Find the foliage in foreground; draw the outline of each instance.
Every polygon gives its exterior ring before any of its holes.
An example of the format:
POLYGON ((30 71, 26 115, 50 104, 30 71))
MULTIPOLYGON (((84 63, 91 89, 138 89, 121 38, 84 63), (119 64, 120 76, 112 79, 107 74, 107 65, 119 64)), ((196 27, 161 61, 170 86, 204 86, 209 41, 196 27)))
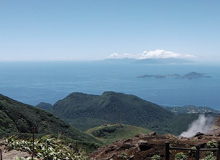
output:
POLYGON ((180 152, 175 155, 175 160, 186 160, 187 158, 187 156, 182 152, 180 152))
POLYGON ((213 140, 212 140, 208 142, 207 141, 206 147, 209 148, 217 148, 218 146, 218 142, 213 140))
POLYGON ((214 160, 218 159, 214 156, 213 152, 211 152, 207 154, 205 158, 201 159, 204 160, 214 160))
POLYGON ((151 157, 151 160, 160 160, 161 159, 160 155, 155 155, 151 157))
MULTIPOLYGON (((53 138, 54 137, 49 136, 45 136, 41 138, 35 140, 34 145, 34 159, 37 160, 84 160, 89 160, 89 158, 81 151, 76 151, 73 147, 72 149, 71 144, 67 145, 64 144, 62 140, 53 138)), ((33 148, 33 142, 30 140, 24 140, 18 139, 15 137, 10 137, 6 139, 5 140, 5 141, 7 145, 7 149, 10 150, 14 149, 17 150, 28 152, 31 154, 33 153, 32 150, 33 152, 32 146, 33 148)), ((27 160, 31 159, 31 157, 28 157, 27 160)), ((20 159, 21 160, 24 158, 17 158, 18 160, 20 159)))

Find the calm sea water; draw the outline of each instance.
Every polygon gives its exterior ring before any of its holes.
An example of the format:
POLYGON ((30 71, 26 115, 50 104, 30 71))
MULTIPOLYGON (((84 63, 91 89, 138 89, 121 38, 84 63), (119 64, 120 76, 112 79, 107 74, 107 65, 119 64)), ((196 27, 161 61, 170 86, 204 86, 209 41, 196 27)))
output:
POLYGON ((0 93, 25 103, 35 105, 42 101, 47 102, 52 104, 73 92, 84 92, 84 93, 101 95, 105 91, 110 91, 121 92, 138 96, 144 99, 161 105, 180 106, 187 105, 208 106, 216 109, 220 109, 220 65, 203 65, 199 64, 181 65, 156 65, 116 63, 92 62, 21 62, 0 62, 0 93), (182 75, 193 71, 203 73, 212 76, 212 78, 206 78, 187 80, 189 79, 179 79, 169 78, 165 79, 143 78, 143 79, 135 77, 146 74, 158 74, 160 75, 177 73, 182 75))

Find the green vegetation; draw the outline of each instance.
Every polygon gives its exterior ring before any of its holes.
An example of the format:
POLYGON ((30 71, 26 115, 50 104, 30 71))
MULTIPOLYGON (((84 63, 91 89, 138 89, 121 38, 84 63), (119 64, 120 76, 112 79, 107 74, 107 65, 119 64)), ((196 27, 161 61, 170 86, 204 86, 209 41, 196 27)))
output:
POLYGON ((118 156, 119 158, 127 160, 129 156, 128 155, 128 154, 124 152, 125 153, 122 153, 118 156))
POLYGON ((105 92, 100 96, 90 95, 79 93, 73 93, 68 96, 62 100, 58 101, 53 108, 53 113, 57 116, 73 125, 78 128, 82 130, 86 130, 100 125, 104 123, 117 123, 120 121, 124 124, 128 124, 143 127, 150 128, 150 129, 154 127, 155 131, 156 129, 161 126, 161 123, 165 123, 172 119, 174 114, 153 103, 143 100, 135 96, 131 95, 127 95, 122 93, 109 92, 105 92), (87 125, 79 125, 84 122, 90 122, 88 123, 83 123, 87 125))
MULTIPOLYGON (((34 159, 38 159, 57 160, 69 159, 76 160, 87 160, 89 159, 83 152, 74 150, 71 146, 71 143, 70 145, 66 145, 64 141, 61 140, 63 139, 58 139, 48 136, 44 136, 38 139, 35 139, 34 146, 34 159)), ((33 151, 33 145, 32 140, 23 140, 19 139, 16 137, 10 137, 6 139, 5 140, 7 149, 10 150, 14 149, 17 150, 28 152, 32 155, 33 151)), ((27 160, 31 159, 31 157, 28 157, 27 160)), ((23 158, 16 158, 19 159, 25 159, 23 158)))
MULTIPOLYGON (((67 122, 73 126, 81 130, 85 131, 91 128, 107 123, 120 123, 132 125, 150 129, 159 133, 169 133, 173 134, 178 135, 184 131, 186 131, 190 123, 198 118, 199 113, 189 114, 176 114, 161 107, 156 104, 146 101, 137 97, 133 95, 129 95, 121 93, 109 92, 104 92, 101 96, 95 95, 91 95, 80 93, 73 93, 61 100, 54 104, 52 111, 55 115, 67 122)), ((211 113, 206 113, 217 118, 218 114, 211 113)))
POLYGON ((151 157, 151 160, 161 160, 161 159, 160 155, 155 155, 151 157))
POLYGON ((51 135, 57 136, 59 135, 68 141, 76 144, 80 144, 80 147, 86 150, 93 150, 100 146, 101 142, 97 140, 93 137, 86 134, 72 127, 68 124, 60 119, 53 116, 53 114, 47 112, 32 106, 21 103, 4 96, 0 94, 0 138, 5 137, 12 135, 16 135, 20 137, 26 138, 31 136, 33 125, 35 129, 36 136, 51 135))
POLYGON ((42 103, 40 103, 37 105, 35 106, 37 107, 47 111, 51 111, 53 106, 54 105, 52 105, 48 103, 40 102, 42 103))
POLYGON ((186 160, 188 157, 182 152, 180 152, 175 155, 175 160, 186 160))
POLYGON ((209 152, 206 156, 206 157, 201 160, 216 160, 217 159, 216 156, 214 156, 213 152, 209 152))
POLYGON ((218 146, 218 142, 213 140, 208 142, 207 141, 206 146, 208 148, 217 148, 218 146))
POLYGON ((150 130, 143 128, 135 126, 127 125, 111 124, 108 124, 93 128, 92 128, 86 131, 88 134, 93 136, 101 141, 102 141, 106 144, 109 144, 113 142, 118 140, 132 138, 136 135, 141 133, 143 134, 147 134, 151 132, 150 130))

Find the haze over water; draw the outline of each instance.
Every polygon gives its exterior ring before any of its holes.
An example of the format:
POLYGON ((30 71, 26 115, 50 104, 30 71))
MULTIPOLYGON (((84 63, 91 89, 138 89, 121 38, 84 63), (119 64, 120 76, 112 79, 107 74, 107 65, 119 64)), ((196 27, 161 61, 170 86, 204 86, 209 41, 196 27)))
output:
POLYGON ((41 102, 47 102, 52 104, 73 92, 81 92, 91 94, 101 94, 105 91, 112 91, 135 95, 141 98, 161 105, 176 106, 192 105, 203 106, 208 106, 217 109, 220 107, 220 101, 219 97, 220 87, 219 80, 220 82, 220 65, 203 65, 194 63, 185 65, 184 64, 172 65, 160 65, 117 63, 108 63, 101 61, 92 62, 86 61, 84 62, 1 62, 0 67, 0 90, 2 94, 28 104, 35 105, 41 102), (213 77, 212 78, 186 79, 182 79, 168 78, 164 79, 146 78, 137 78, 137 76, 149 74, 157 75, 174 74, 184 75, 190 72, 194 72, 203 73, 213 77))

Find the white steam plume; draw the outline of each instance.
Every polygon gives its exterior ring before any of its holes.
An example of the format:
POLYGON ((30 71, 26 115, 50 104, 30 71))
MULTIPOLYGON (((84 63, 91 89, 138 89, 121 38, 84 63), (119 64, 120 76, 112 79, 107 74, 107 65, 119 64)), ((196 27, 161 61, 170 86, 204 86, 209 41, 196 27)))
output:
POLYGON ((184 137, 191 137, 195 136, 198 132, 204 133, 208 133, 212 128, 213 124, 213 118, 211 117, 206 117, 203 115, 199 115, 199 118, 190 124, 188 130, 180 134, 182 135, 179 136, 184 137))

